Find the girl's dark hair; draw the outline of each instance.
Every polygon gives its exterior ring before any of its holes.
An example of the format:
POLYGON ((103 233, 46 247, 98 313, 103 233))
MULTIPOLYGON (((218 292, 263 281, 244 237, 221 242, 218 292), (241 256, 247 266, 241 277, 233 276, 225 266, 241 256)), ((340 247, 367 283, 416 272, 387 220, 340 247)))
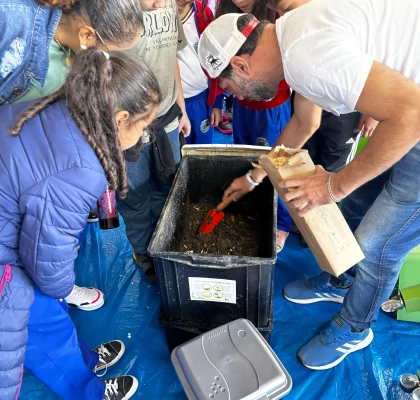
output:
MULTIPOLYGON (((263 0, 256 0, 253 8, 252 13, 259 21, 266 20, 272 23, 276 22, 276 12, 271 10, 267 8, 263 0)), ((216 7, 215 17, 217 18, 223 15, 230 13, 242 13, 239 7, 234 4, 232 0, 217 0, 216 7)))
POLYGON ((42 5, 60 8, 64 13, 84 18, 100 36, 104 41, 116 44, 124 43, 132 41, 143 27, 143 14, 139 0, 37 0, 42 5))
POLYGON ((205 9, 208 5, 208 0, 202 0, 201 4, 202 4, 201 10, 200 12, 200 16, 202 20, 202 21, 206 23, 207 22, 207 18, 204 13, 205 9))
POLYGON ((143 61, 127 52, 114 51, 109 53, 109 60, 105 56, 104 52, 95 48, 91 48, 78 54, 63 87, 56 92, 41 99, 21 114, 10 133, 14 135, 18 135, 26 121, 39 114, 50 105, 60 100, 64 100, 75 122, 88 143, 92 147, 104 169, 110 189, 118 191, 121 197, 125 197, 128 191, 128 181, 124 155, 120 145, 118 131, 115 119, 115 113, 121 110, 127 111, 130 115, 129 123, 133 125, 141 119, 147 118, 161 101, 161 94, 157 80, 153 73, 143 61))

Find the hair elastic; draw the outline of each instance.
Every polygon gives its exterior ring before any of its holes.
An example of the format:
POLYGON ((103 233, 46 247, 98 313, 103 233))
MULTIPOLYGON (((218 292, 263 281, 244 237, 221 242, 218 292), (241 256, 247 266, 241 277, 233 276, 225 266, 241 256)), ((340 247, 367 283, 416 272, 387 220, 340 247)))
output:
POLYGON ((108 52, 103 51, 103 53, 106 59, 109 60, 110 56, 108 52))

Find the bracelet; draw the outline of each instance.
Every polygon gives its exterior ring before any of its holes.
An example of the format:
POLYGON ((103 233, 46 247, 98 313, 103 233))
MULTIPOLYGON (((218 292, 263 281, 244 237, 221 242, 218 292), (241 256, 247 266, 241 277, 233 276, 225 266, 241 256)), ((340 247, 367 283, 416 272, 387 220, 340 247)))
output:
POLYGON ((337 199, 332 192, 331 185, 331 180, 334 173, 330 173, 329 178, 328 176, 327 187, 328 191, 331 198, 335 203, 339 203, 341 201, 337 199))
POLYGON ((258 185, 263 182, 258 182, 253 179, 251 175, 251 174, 253 170, 250 170, 245 176, 247 180, 250 184, 254 186, 258 186, 258 185))

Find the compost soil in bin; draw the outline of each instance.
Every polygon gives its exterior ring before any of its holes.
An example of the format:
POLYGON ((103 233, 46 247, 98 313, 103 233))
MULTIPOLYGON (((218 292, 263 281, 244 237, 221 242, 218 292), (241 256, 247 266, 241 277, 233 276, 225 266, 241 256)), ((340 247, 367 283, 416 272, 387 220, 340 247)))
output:
POLYGON ((182 208, 180 221, 185 221, 178 225, 172 245, 171 251, 187 253, 227 255, 256 257, 260 256, 263 239, 261 233, 264 227, 262 226, 260 217, 256 210, 243 211, 239 210, 232 204, 224 211, 225 216, 219 224, 214 228, 213 232, 207 234, 200 232, 200 227, 208 212, 218 206, 214 202, 210 202, 207 196, 198 202, 192 203, 183 203, 182 208))
POLYGON ((175 239, 171 250, 186 253, 211 254, 257 257, 258 257, 261 243, 261 228, 260 219, 257 212, 253 211, 242 213, 235 211, 234 207, 228 208, 224 211, 225 216, 222 220, 214 229, 212 233, 201 233, 200 227, 208 212, 216 207, 215 203, 203 202, 197 203, 182 203, 181 221, 186 221, 182 224, 179 224, 175 233, 175 239))

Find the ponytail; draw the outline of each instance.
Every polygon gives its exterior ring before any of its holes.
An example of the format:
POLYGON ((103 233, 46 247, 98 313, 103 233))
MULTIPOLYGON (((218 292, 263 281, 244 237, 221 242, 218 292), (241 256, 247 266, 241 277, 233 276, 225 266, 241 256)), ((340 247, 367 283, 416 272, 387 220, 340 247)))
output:
POLYGON ((76 56, 75 61, 63 87, 57 92, 38 101, 22 114, 11 131, 12 135, 18 135, 26 121, 41 113, 45 108, 59 100, 65 100, 71 115, 86 140, 95 152, 105 172, 109 188, 118 192, 123 199, 128 191, 128 180, 123 152, 120 145, 118 131, 115 120, 116 111, 123 110, 128 112, 131 118, 129 122, 133 125, 140 119, 146 118, 161 101, 161 93, 156 78, 144 62, 127 52, 111 52, 108 59, 101 50, 91 48, 76 56))
POLYGON ((208 0, 202 0, 200 15, 203 22, 205 23, 207 22, 207 18, 204 13, 206 8, 208 5, 208 0))

